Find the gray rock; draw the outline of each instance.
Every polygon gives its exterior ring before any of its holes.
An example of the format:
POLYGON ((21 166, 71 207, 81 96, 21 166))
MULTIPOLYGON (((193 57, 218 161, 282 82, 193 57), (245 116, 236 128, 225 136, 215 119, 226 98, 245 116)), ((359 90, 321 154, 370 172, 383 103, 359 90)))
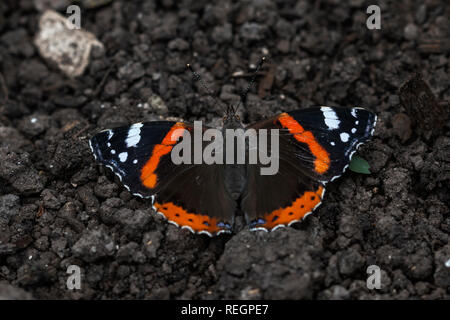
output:
POLYGON ((287 228, 270 233, 243 231, 232 237, 227 243, 224 251, 217 264, 217 272, 221 275, 215 289, 226 298, 239 298, 240 292, 246 289, 249 283, 254 284, 253 289, 259 291, 262 299, 304 299, 312 298, 312 289, 317 281, 323 277, 320 266, 321 262, 316 259, 315 252, 321 250, 321 238, 314 237, 303 231, 287 228), (248 280, 243 282, 243 278, 248 280))
POLYGON ((267 30, 267 26, 256 23, 246 22, 241 27, 239 33, 242 38, 248 40, 263 40, 265 37, 267 30))
POLYGON ((408 170, 401 168, 394 168, 388 169, 385 173, 386 179, 383 180, 385 194, 392 199, 404 199, 407 195, 410 186, 411 180, 408 170))
POLYGON ((20 288, 14 286, 2 281, 1 283, 0 281, 0 300, 32 300, 33 296, 28 292, 20 288))
POLYGON ((132 234, 140 230, 143 230, 151 220, 150 212, 142 210, 138 210, 134 211, 126 208, 124 208, 117 211, 114 216, 115 221, 119 223, 125 227, 125 231, 129 234, 132 234))
POLYGON ((419 29, 415 24, 409 23, 411 24, 406 25, 404 29, 404 35, 405 39, 410 40, 416 40, 419 34, 419 29))
POLYGON ((336 285, 330 288, 331 294, 329 298, 332 300, 345 300, 350 298, 350 294, 348 290, 344 287, 339 285, 336 285))
POLYGON ((38 193, 44 188, 45 178, 40 175, 33 167, 29 159, 29 154, 27 153, 18 154, 11 152, 6 148, 0 148, 0 178, 2 178, 9 182, 13 187, 21 193, 26 195, 38 193))
POLYGON ((184 51, 189 49, 189 43, 186 41, 180 38, 176 38, 168 43, 168 48, 172 50, 175 50, 184 51))
POLYGON ((342 275, 347 276, 351 275, 356 272, 361 270, 364 264, 365 260, 361 255, 358 250, 354 247, 352 247, 338 254, 338 265, 339 271, 342 275))
POLYGON ((81 237, 72 247, 72 251, 75 256, 87 262, 93 262, 105 257, 111 256, 114 252, 115 248, 115 244, 113 239, 101 228, 93 230, 87 230, 83 233, 81 237))
POLYGON ((227 23, 223 25, 219 25, 215 27, 214 28, 211 35, 213 40, 219 44, 223 43, 227 43, 231 41, 233 37, 232 28, 231 24, 227 23))
POLYGON ((50 209, 54 210, 58 210, 62 205, 64 201, 63 197, 58 194, 53 190, 49 189, 44 189, 41 194, 41 197, 43 201, 44 205, 44 207, 50 209))
POLYGON ((434 262, 436 268, 434 274, 434 280, 436 285, 446 290, 450 290, 450 244, 448 244, 442 248, 435 253, 434 262))
POLYGON ((3 220, 7 225, 12 218, 13 217, 19 214, 20 204, 20 198, 17 196, 12 194, 8 194, 6 195, 0 196, 0 220, 3 220))
POLYGON ((31 144, 31 142, 23 137, 17 129, 11 127, 1 126, 0 127, 0 147, 5 147, 9 148, 9 150, 16 152, 24 147, 29 147, 31 144))
POLYGON ((123 79, 127 81, 128 82, 134 81, 144 76, 145 74, 145 69, 142 65, 142 64, 138 62, 136 63, 130 62, 127 64, 119 68, 118 77, 119 79, 123 79))
POLYGON ((424 280, 432 275, 433 269, 433 261, 430 254, 427 249, 426 251, 422 249, 417 252, 412 254, 407 255, 405 259, 404 264, 405 273, 409 275, 411 278, 419 280, 424 280))
POLYGON ((99 206, 99 202, 97 198, 95 196, 93 192, 92 188, 91 188, 87 186, 84 186, 79 188, 77 194, 79 198, 83 203, 85 205, 86 211, 91 212, 95 212, 98 210, 99 206))
POLYGON ((157 231, 153 231, 145 233, 143 240, 144 251, 148 258, 156 258, 157 256, 157 252, 161 245, 161 240, 163 239, 163 235, 160 231, 156 230, 157 231))

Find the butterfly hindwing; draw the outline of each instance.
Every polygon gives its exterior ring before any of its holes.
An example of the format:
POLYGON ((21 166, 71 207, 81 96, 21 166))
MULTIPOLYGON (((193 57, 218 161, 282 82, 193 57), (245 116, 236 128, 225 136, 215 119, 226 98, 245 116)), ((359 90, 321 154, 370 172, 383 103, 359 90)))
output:
POLYGON ((236 201, 232 199, 224 183, 224 165, 211 165, 201 164, 191 166, 185 170, 180 174, 175 173, 176 177, 170 180, 158 193, 154 205, 157 211, 162 213, 171 221, 181 227, 185 227, 193 231, 210 235, 216 235, 224 232, 230 233, 234 222, 234 216, 236 209, 236 201))

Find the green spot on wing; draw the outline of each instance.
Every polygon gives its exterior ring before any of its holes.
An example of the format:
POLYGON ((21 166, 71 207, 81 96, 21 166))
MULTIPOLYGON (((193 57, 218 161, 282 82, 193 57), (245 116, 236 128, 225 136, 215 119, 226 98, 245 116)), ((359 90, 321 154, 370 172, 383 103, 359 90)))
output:
POLYGON ((364 159, 356 155, 352 157, 349 167, 350 170, 357 173, 366 174, 370 174, 370 166, 368 162, 364 159))

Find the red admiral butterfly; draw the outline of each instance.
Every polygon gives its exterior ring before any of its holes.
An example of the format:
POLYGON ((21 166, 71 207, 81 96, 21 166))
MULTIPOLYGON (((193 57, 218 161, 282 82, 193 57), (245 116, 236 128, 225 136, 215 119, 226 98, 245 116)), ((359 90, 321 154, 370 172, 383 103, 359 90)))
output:
MULTIPOLYGON (((188 123, 165 121, 142 123, 101 131, 90 140, 90 147, 97 161, 109 167, 120 179, 124 185, 133 195, 151 199, 154 210, 165 217, 171 223, 194 232, 211 236, 231 232, 236 211, 239 205, 251 230, 274 230, 282 226, 287 226, 302 219, 319 206, 324 195, 326 184, 342 175, 358 147, 372 137, 377 118, 375 114, 361 108, 342 108, 320 107, 304 109, 283 113, 250 125, 244 128, 236 113, 237 108, 229 107, 226 112, 222 130, 231 129, 279 129, 279 171, 273 175, 260 175, 260 164, 184 164, 176 165, 172 162, 170 152, 180 141, 179 137, 185 131, 193 133, 194 126, 188 123)), ((203 131, 209 128, 203 125, 203 131)))

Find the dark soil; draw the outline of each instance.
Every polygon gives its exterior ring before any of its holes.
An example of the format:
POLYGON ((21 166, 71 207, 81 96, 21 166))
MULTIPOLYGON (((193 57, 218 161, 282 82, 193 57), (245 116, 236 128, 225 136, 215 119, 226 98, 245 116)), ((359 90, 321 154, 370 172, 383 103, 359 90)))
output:
POLYGON ((1 0, 0 10, 0 296, 10 298, 65 299, 177 299, 256 298, 279 299, 450 299, 450 244, 449 188, 450 184, 450 124, 445 120, 443 128, 418 129, 423 121, 402 104, 399 92, 401 86, 416 73, 421 73, 436 98, 436 104, 446 110, 450 94, 449 29, 450 7, 442 1, 388 1, 381 4, 381 30, 368 30, 366 24, 368 3, 362 0, 342 1, 281 1, 260 0, 236 2, 222 0, 213 5, 208 1, 114 1, 102 6, 82 9, 82 27, 95 34, 105 47, 103 52, 93 51, 88 69, 77 79, 69 79, 39 55, 33 43, 40 14, 32 0, 1 0), (247 124, 279 112, 316 105, 361 106, 377 113, 379 120, 373 140, 358 152, 371 164, 371 176, 349 172, 328 186, 325 200, 320 208, 297 226, 268 233, 250 232, 245 228, 230 236, 209 237, 196 235, 168 224, 153 213, 148 202, 130 195, 108 169, 97 166, 86 141, 101 129, 143 121, 174 117, 188 121, 203 120, 212 125, 220 125, 221 109, 192 78, 185 65, 191 63, 224 103, 236 102, 248 82, 251 68, 265 54, 269 63, 262 69, 242 114, 247 124), (82 270, 82 290, 70 291, 66 287, 68 265, 79 265, 82 270), (366 287, 367 267, 375 264, 381 268, 382 289, 370 290, 366 287))

